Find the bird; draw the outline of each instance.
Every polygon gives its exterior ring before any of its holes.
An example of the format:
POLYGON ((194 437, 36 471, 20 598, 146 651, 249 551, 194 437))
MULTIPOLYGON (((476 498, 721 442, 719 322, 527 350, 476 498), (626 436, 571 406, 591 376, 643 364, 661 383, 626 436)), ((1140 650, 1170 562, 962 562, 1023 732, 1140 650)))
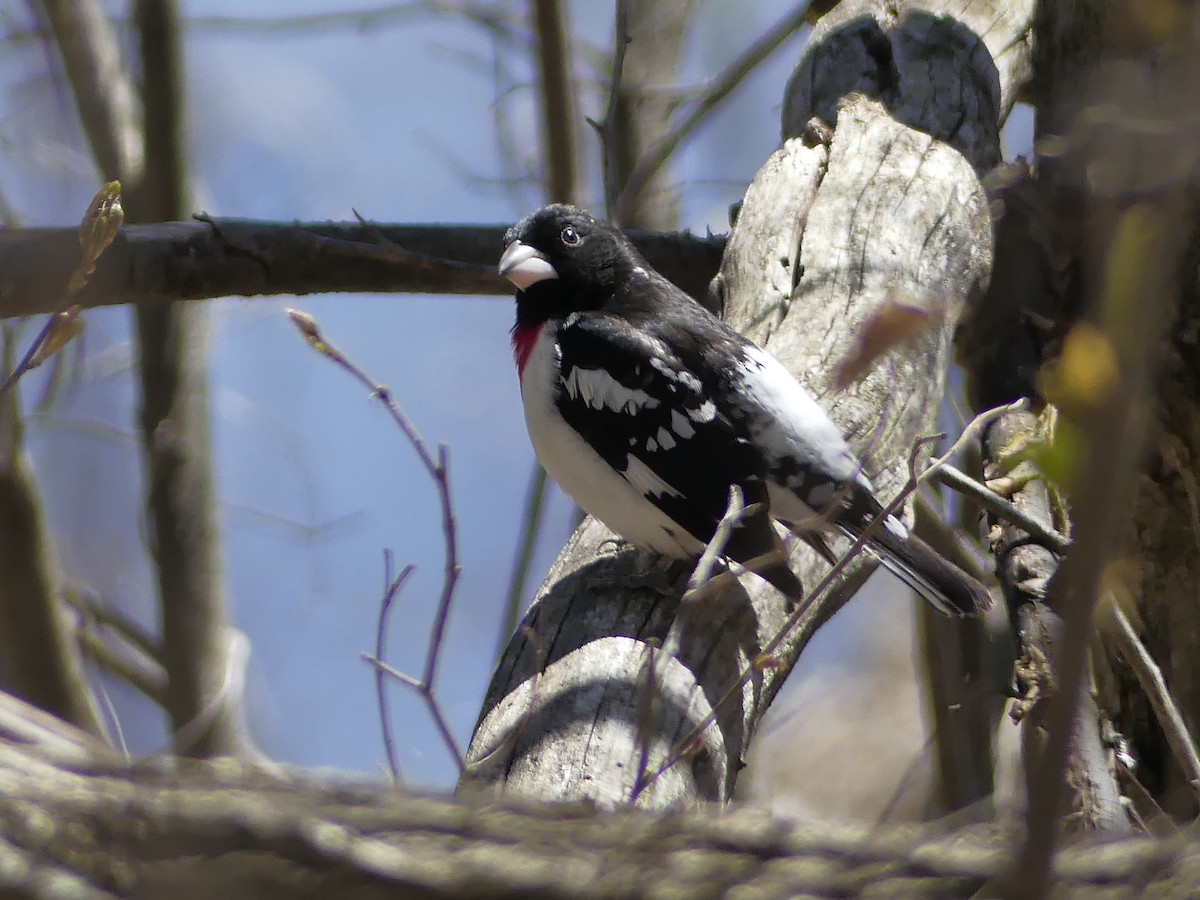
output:
POLYGON ((652 268, 618 227, 575 206, 554 203, 535 211, 507 230, 497 271, 516 287, 516 319, 510 335, 528 434, 542 468, 585 510, 628 542, 676 559, 696 559, 711 541, 729 507, 732 485, 741 490, 746 512, 729 533, 722 555, 748 567, 795 603, 803 593, 774 520, 834 561, 825 537, 839 531, 854 539, 881 518, 865 544, 880 561, 941 613, 974 615, 991 605, 989 589, 917 538, 895 515, 885 515, 862 465, 826 411, 780 361, 717 317, 652 268))

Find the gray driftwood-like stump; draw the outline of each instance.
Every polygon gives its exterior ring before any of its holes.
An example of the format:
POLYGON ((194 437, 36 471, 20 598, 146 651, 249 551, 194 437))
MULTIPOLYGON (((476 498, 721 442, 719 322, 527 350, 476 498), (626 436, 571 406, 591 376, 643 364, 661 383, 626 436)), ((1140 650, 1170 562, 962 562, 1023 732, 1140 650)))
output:
MULTIPOLYGON (((946 898, 970 896, 1005 871, 1009 858, 1005 836, 991 827, 946 836, 924 829, 812 828, 778 821, 758 810, 686 810, 653 815, 631 809, 602 814, 589 804, 553 804, 467 795, 450 800, 387 790, 368 782, 337 782, 294 773, 269 773, 229 762, 129 766, 109 750, 0 695, 0 896, 85 900, 207 900, 217 897, 257 900, 427 898, 497 900, 535 897, 580 900, 620 898, 862 896, 946 898)), ((1133 840, 1065 850, 1058 861, 1058 897, 1094 897, 1099 886, 1124 896, 1138 890, 1161 897, 1188 897, 1200 867, 1200 845, 1194 840, 1133 840)))
MULTIPOLYGON (((903 486, 914 441, 935 431, 953 330, 962 304, 986 283, 991 265, 991 224, 978 176, 999 160, 998 126, 1027 70, 1027 48, 1022 38, 1032 4, 912 4, 899 19, 888 4, 843 3, 821 21, 788 86, 783 115, 784 145, 765 164, 746 194, 715 287, 730 323, 770 349, 804 381, 846 433, 885 502, 903 486), (887 355, 858 383, 841 393, 831 388, 831 373, 890 289, 939 307, 943 319, 911 346, 887 355)), ((518 633, 507 649, 488 693, 469 751, 470 777, 520 794, 545 798, 590 798, 607 807, 630 802, 642 773, 657 771, 696 724, 717 707, 717 719, 685 756, 635 798, 648 806, 729 799, 748 744, 765 710, 815 629, 853 593, 871 569, 865 557, 849 567, 823 603, 815 604, 763 667, 722 706, 720 699, 777 633, 786 616, 782 598, 753 577, 711 600, 681 609, 678 593, 639 551, 615 545, 602 525, 588 519, 568 542, 524 621, 533 637, 518 633), (657 651, 676 616, 683 618, 681 653, 674 660, 657 651)), ((797 546, 793 561, 807 590, 828 570, 807 547, 797 546)))

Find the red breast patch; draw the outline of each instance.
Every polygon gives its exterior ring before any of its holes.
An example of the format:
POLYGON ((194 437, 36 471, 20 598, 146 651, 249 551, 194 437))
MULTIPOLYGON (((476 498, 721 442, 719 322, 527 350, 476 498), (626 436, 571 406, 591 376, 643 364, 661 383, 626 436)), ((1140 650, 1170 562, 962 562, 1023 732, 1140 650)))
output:
POLYGON ((523 376, 524 369, 538 339, 543 327, 543 322, 531 325, 517 325, 512 332, 512 344, 514 357, 518 370, 519 376, 523 376))

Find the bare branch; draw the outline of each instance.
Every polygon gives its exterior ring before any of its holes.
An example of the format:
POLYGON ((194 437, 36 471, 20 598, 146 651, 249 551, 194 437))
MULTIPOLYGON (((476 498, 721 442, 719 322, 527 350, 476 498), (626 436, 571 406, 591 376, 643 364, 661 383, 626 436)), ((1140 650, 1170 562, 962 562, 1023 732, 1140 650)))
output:
POLYGON ((998 518, 1022 529, 1055 553, 1064 554, 1070 547, 1070 540, 1055 530, 1045 527, 1039 520, 1028 514, 1005 497, 951 465, 947 464, 941 467, 934 477, 942 484, 973 500, 998 518))
POLYGON ((532 465, 523 508, 516 555, 511 572, 509 584, 503 607, 503 613, 498 631, 497 658, 499 658, 519 622, 537 539, 541 532, 546 499, 547 473, 536 460, 532 465))
MULTIPOLYGON (((439 445, 436 460, 414 425, 397 404, 387 387, 375 381, 341 351, 325 340, 315 319, 306 313, 290 308, 287 313, 302 335, 312 348, 350 374, 370 391, 372 396, 381 403, 415 451, 420 462, 434 483, 438 493, 445 552, 443 583, 430 633, 422 676, 417 679, 386 667, 422 697, 442 739, 461 772, 465 769, 463 754, 454 737, 436 694, 436 682, 445 633, 460 572, 457 547, 457 535, 450 484, 448 451, 444 445, 439 445)), ((407 568, 385 593, 381 619, 403 577, 407 575, 407 568)), ((386 666, 381 658, 365 656, 379 670, 386 666)))
POLYGON ((801 2, 795 10, 769 29, 723 71, 713 78, 690 108, 670 130, 652 145, 627 178, 610 213, 617 222, 628 219, 639 200, 640 195, 661 167, 678 147, 718 104, 722 101, 759 65, 805 24, 809 13, 808 4, 801 2))
POLYGON ((540 84, 543 158, 548 176, 547 182, 548 198, 551 202, 576 203, 581 202, 577 158, 577 109, 575 85, 568 45, 567 9, 562 0, 532 0, 536 42, 536 57, 540 73, 540 84))
POLYGON ((85 622, 79 628, 79 639, 86 656, 125 681, 155 703, 165 708, 166 704, 167 676, 163 667, 130 645, 115 647, 105 641, 95 625, 85 622))
MULTIPOLYGON (((0 649, 4 662, 2 677, 4 688, 94 734, 101 735, 103 731, 72 632, 70 616, 61 599, 62 574, 45 518, 42 496, 29 464, 17 388, 0 393, 0 649)), ((0 371, 7 371, 12 363, 13 326, 0 322, 0 371)))
MULTIPOLYGON (((512 296, 512 286, 494 272, 507 226, 371 225, 344 223, 276 223, 229 219, 125 226, 99 261, 89 284, 74 298, 83 308, 128 303, 152 304, 184 299, 334 292, 471 294, 512 296), (377 233, 407 252, 397 252, 379 244, 377 233)), ((76 229, 0 229, 0 319, 57 311, 67 279, 80 257, 76 229)), ((634 231, 629 236, 652 265, 694 297, 703 298, 719 264, 724 245, 723 238, 685 234, 634 231)))
POLYGON ((121 179, 128 187, 139 183, 143 172, 144 152, 137 92, 121 63, 119 51, 99 0, 41 0, 41 7, 51 30, 75 98, 80 120, 103 180, 121 179))
POLYGON ((1111 603, 1111 612, 1117 625, 1115 632, 1118 648, 1133 670, 1155 712, 1178 762, 1187 775, 1191 787, 1200 795, 1200 756, 1197 752, 1196 744, 1171 694, 1160 669, 1142 643, 1118 602, 1114 598, 1111 603))
MULTIPOLYGON (((392 557, 390 551, 385 551, 385 587, 378 617, 374 660, 381 662, 386 658, 386 641, 388 617, 393 603, 404 583, 414 570, 414 565, 407 564, 396 577, 392 577, 392 557)), ((381 666, 377 666, 375 679, 381 729, 384 746, 390 773, 394 782, 401 782, 403 778, 399 763, 392 731, 391 720, 386 704, 385 677, 385 669, 381 666)))
MULTIPOLYGON (((181 754, 186 746, 193 755, 235 755, 253 750, 246 742, 240 707, 243 660, 238 658, 242 635, 229 629, 209 420, 207 370, 207 328, 202 307, 184 304, 149 304, 135 307, 141 399, 139 423, 147 470, 147 505, 161 608, 163 651, 169 674, 167 709, 181 754)), ((141 60, 145 155, 145 177, 129 186, 125 201, 133 221, 169 220, 184 214, 188 204, 183 139, 184 105, 182 24, 178 0, 140 0, 133 6, 141 60)))
POLYGON ((619 168, 616 156, 619 137, 618 131, 619 127, 618 107, 627 46, 629 42, 629 8, 631 0, 616 0, 612 61, 609 77, 608 100, 604 120, 600 123, 589 121, 601 139, 602 167, 606 216, 611 220, 619 223, 616 213, 617 200, 621 189, 618 172, 619 168))

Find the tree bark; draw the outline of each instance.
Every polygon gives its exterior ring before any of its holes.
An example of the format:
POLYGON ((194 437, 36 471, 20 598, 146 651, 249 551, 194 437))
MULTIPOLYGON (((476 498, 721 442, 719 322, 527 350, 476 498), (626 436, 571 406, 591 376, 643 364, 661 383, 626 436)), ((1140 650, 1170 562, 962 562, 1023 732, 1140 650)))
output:
MULTIPOLYGON (((786 362, 824 403, 863 459, 882 497, 892 497, 907 478, 907 461, 915 439, 934 431, 953 326, 963 299, 985 283, 991 259, 991 226, 976 173, 998 160, 998 114, 1013 85, 1002 90, 992 55, 962 20, 911 9, 899 21, 880 5, 843 3, 814 36, 793 77, 785 103, 784 134, 821 132, 804 126, 818 112, 837 120, 831 144, 792 138, 768 161, 749 190, 728 245, 717 287, 729 320, 786 362), (831 373, 889 288, 936 300, 944 315, 912 348, 889 358, 849 391, 834 393, 831 373), (882 95, 886 105, 846 94, 858 90, 882 95)), ((609 549, 607 531, 590 520, 572 537, 525 620, 530 630, 511 642, 490 688, 469 752, 470 776, 515 792, 540 797, 590 798, 608 807, 636 800, 653 806, 728 798, 749 739, 792 663, 816 627, 850 595, 870 568, 857 559, 823 602, 811 605, 782 645, 769 643, 785 620, 782 600, 753 580, 693 608, 680 608, 678 591, 651 573, 639 551, 609 549), (712 712, 717 719, 661 777, 639 792, 646 775, 681 753, 678 743, 712 712), (657 651, 676 617, 682 640, 678 660, 657 651), (743 686, 737 678, 748 666, 753 675, 743 686)), ((1019 46, 1024 22, 992 12, 986 33, 998 48, 1019 46)), ((808 591, 826 568, 804 548, 793 559, 808 591)), ((1012 64, 1003 71, 1009 80, 1025 70, 1012 64)))
MULTIPOLYGON (((0 687, 98 736, 104 732, 97 710, 93 705, 80 650, 75 640, 73 616, 61 598, 63 575, 43 512, 42 498, 32 471, 24 443, 18 391, 0 394, 0 687)), ((0 344, 9 344, 14 330, 6 327, 0 335, 0 344)), ((13 354, 0 352, 0 358, 9 363, 13 354)))
MULTIPOLYGON (((209 419, 207 314, 203 306, 173 303, 135 306, 142 402, 139 419, 146 469, 148 526, 158 579, 164 661, 168 671, 166 706, 178 755, 234 755, 248 750, 239 694, 230 692, 235 640, 228 619, 209 419)), ((128 197, 129 214, 134 221, 170 221, 185 214, 188 194, 182 130, 184 109, 182 21, 176 0, 138 0, 135 11, 142 60, 146 161, 145 175, 128 197)))
MULTIPOLYGON (((709 808, 650 815, 634 809, 603 813, 590 804, 544 804, 470 793, 453 800, 383 790, 373 782, 316 780, 301 773, 266 771, 231 762, 124 766, 105 748, 95 748, 0 695, 0 892, 7 896, 90 900, 235 897, 239 900, 311 898, 528 898, 688 898, 829 896, 964 897, 986 890, 1008 867, 1013 837, 992 825, 954 831, 914 828, 815 828, 779 820, 751 807, 721 812, 709 808)), ((1200 839, 1182 836, 1161 840, 1132 839, 1065 848, 1057 862, 1056 897, 1095 897, 1097 890, 1171 898, 1192 896, 1200 863, 1200 839)))
MULTIPOLYGON (((614 145, 605 149, 611 156, 617 194, 621 192, 643 158, 650 153, 669 131, 677 102, 664 88, 679 81, 679 66, 687 25, 696 0, 617 0, 627 8, 627 33, 614 35, 617 41, 628 40, 615 93, 615 108, 608 113, 616 119, 607 136, 614 145)), ((665 163, 630 200, 623 211, 609 210, 622 226, 661 229, 676 227, 679 218, 678 197, 670 183, 671 166, 665 163)))
MULTIPOLYGON (((125 226, 99 260, 87 286, 71 299, 85 308, 129 303, 159 304, 182 300, 338 292, 357 293, 416 293, 502 295, 511 299, 512 285, 495 273, 507 225, 466 225, 323 223, 276 223, 233 218, 125 226)), ((77 227, 63 228, 0 229, 0 319, 53 312, 61 307, 68 278, 80 257, 77 227)), ((724 249, 724 238, 637 231, 628 234, 652 265, 694 297, 704 298, 724 249)))

